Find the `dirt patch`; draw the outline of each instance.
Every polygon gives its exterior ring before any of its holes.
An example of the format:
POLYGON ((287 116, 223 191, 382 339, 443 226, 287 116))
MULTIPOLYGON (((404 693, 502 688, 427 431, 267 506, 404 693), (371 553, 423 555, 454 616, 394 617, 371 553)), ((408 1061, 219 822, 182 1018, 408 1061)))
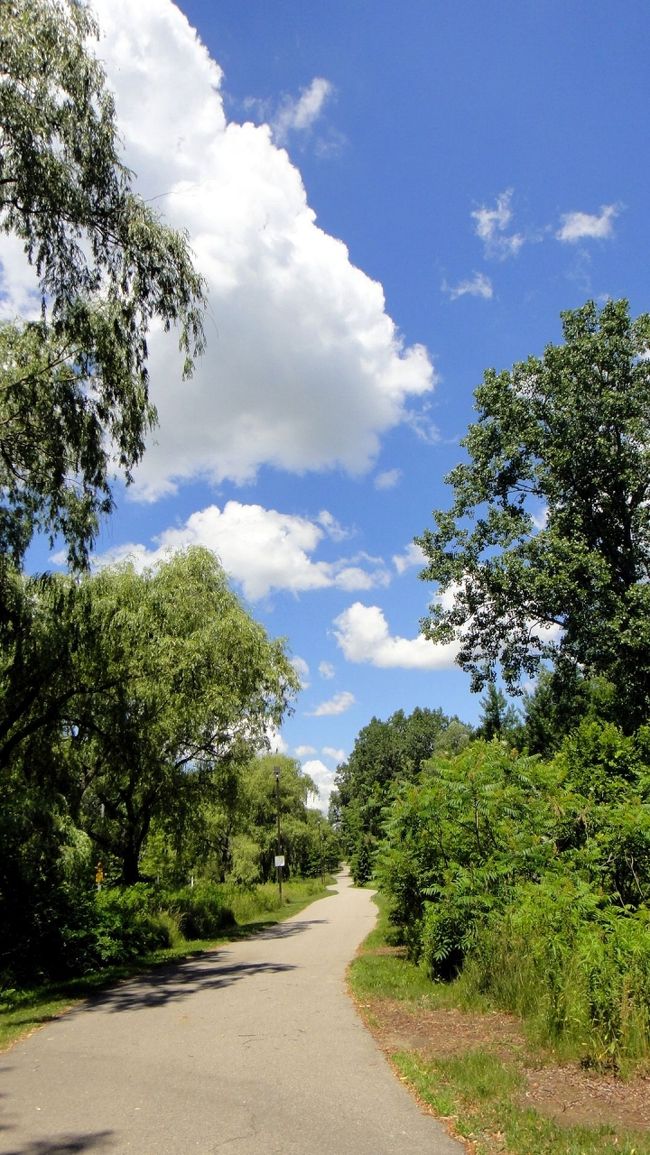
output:
POLYGON ((560 1066, 549 1065, 527 1072, 528 1088, 521 1099, 523 1103, 561 1123, 594 1127, 606 1125, 616 1130, 650 1131, 650 1078, 639 1077, 626 1083, 614 1077, 602 1076, 586 1071, 576 1064, 564 1064, 560 1066))
POLYGON ((389 1054, 399 1051, 417 1051, 424 1059, 450 1058, 481 1047, 517 1065, 528 1083, 521 1097, 521 1104, 532 1108, 561 1124, 595 1127, 606 1125, 615 1130, 650 1131, 650 1077, 640 1077, 627 1081, 585 1070, 576 1063, 558 1064, 532 1057, 518 1020, 513 1016, 501 1013, 467 1014, 455 1009, 428 1010, 409 1006, 396 1000, 374 999, 363 1002, 360 1008, 372 1032, 384 1051, 389 1054))

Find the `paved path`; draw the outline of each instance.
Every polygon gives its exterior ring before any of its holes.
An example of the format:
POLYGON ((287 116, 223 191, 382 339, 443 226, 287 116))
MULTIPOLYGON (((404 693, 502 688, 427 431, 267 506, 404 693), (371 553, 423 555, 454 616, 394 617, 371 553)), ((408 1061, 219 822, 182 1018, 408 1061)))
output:
POLYGON ((0 1154, 39 1155, 92 1151, 141 1155, 184 1155, 188 1153, 238 1155, 461 1155, 462 1147, 448 1138, 436 1122, 419 1111, 362 1025, 344 989, 344 968, 374 923, 375 909, 368 891, 352 889, 346 876, 340 876, 336 894, 315 903, 290 920, 257 936, 121 985, 72 1011, 0 1057, 0 1154))

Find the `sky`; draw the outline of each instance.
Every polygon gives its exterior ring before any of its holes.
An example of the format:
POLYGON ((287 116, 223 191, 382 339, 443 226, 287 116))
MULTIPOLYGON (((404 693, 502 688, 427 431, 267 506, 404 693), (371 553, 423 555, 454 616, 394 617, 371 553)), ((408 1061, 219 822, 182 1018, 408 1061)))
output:
MULTIPOLYGON (((150 382, 160 421, 131 488, 116 487, 117 511, 103 526, 96 553, 102 563, 132 556, 139 565, 153 564, 171 550, 198 543, 215 550, 248 608, 273 636, 285 637, 303 687, 275 743, 316 780, 326 808, 336 766, 350 754, 358 731, 373 718, 428 706, 476 723, 482 709, 450 646, 436 646, 419 636, 419 622, 437 591, 418 578, 422 560, 412 540, 431 524, 431 511, 451 502, 445 475, 464 456, 460 442, 473 418, 473 393, 487 367, 503 369, 561 339, 560 312, 593 300, 628 297, 634 314, 648 310, 650 82, 646 58, 650 13, 644 0, 614 6, 589 0, 462 0, 326 0, 92 0, 103 32, 97 48, 115 96, 126 164, 134 171, 134 186, 173 226, 187 230, 197 265, 208 280, 207 350, 190 382, 183 383, 173 338, 155 331, 150 342, 150 382)), ((22 312, 28 290, 14 246, 2 241, 2 310, 22 312)))

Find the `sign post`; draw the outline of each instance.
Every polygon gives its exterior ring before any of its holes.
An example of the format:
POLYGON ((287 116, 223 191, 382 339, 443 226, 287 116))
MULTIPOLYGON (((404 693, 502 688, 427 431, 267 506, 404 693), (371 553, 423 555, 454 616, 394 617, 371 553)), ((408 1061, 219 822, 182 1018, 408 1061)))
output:
POLYGON ((278 887, 280 906, 283 901, 282 888, 282 873, 285 863, 285 858, 282 853, 281 838, 280 803, 280 791, 279 787, 280 773, 280 767, 276 765, 275 770, 276 800, 277 828, 277 852, 275 858, 275 865, 277 872, 278 887))

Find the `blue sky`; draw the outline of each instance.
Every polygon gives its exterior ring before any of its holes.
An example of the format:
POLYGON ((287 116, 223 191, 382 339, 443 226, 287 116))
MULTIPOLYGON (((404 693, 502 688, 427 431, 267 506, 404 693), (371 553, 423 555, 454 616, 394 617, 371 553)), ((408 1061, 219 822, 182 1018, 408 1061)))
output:
MULTIPOLYGON (((504 368, 560 338, 560 311, 596 298, 628 296, 634 313, 648 309, 648 7, 640 0, 615 6, 562 0, 444 3, 439 0, 308 0, 182 0, 95 0, 103 34, 99 47, 116 99, 127 162, 137 175, 136 186, 176 226, 186 228, 210 289, 206 356, 190 385, 180 384, 173 342, 153 334, 150 385, 162 422, 130 492, 118 489, 118 512, 104 527, 98 553, 109 560, 130 553, 143 565, 168 549, 199 542, 216 550, 250 608, 273 635, 285 635, 305 684, 280 741, 320 783, 325 802, 335 767, 368 719, 419 706, 438 707, 474 722, 481 710, 451 652, 418 640, 418 623, 435 591, 420 581, 411 542, 429 523, 432 508, 449 504, 443 477, 462 455, 459 442, 472 418, 472 394, 486 367, 504 368)), ((4 249, 5 303, 24 310, 27 283, 14 249, 4 249)))

